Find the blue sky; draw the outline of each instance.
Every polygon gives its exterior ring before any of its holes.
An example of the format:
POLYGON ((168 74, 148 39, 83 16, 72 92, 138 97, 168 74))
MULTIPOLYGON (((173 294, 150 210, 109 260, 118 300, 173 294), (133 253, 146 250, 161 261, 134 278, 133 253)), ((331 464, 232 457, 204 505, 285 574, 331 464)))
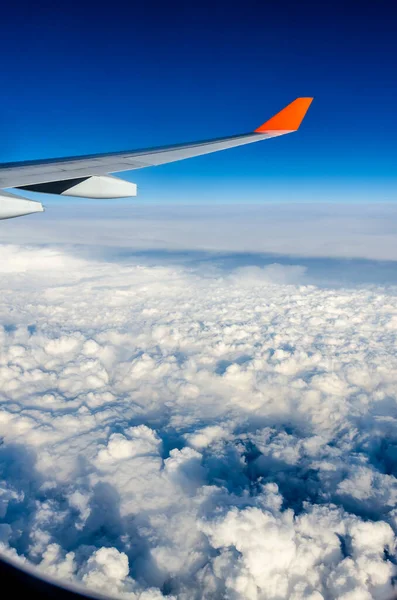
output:
POLYGON ((80 583, 110 595, 127 593, 130 599, 237 598, 391 598, 396 589, 397 413, 397 210, 396 195, 396 21, 390 0, 314 2, 252 0, 108 3, 93 3, 7 3, 1 13, 0 162, 121 150, 228 135, 252 130, 297 96, 316 97, 299 133, 234 150, 127 174, 139 187, 138 198, 112 202, 61 198, 43 199, 48 211, 0 223, 0 371, 0 554, 27 559, 49 575, 80 583))
POLYGON ((395 64, 397 53, 392 2, 257 2, 250 0, 244 3, 216 2, 168 3, 112 4, 112 10, 87 2, 75 9, 55 7, 45 2, 40 10, 26 3, 3 8, 1 41, 3 86, 0 116, 1 137, 0 156, 1 162, 126 149, 220 136, 252 130, 298 95, 312 95, 316 98, 299 134, 223 153, 129 174, 129 178, 139 184, 141 200, 148 201, 262 201, 270 199, 291 200, 394 200, 397 189, 395 140, 397 132, 395 64))

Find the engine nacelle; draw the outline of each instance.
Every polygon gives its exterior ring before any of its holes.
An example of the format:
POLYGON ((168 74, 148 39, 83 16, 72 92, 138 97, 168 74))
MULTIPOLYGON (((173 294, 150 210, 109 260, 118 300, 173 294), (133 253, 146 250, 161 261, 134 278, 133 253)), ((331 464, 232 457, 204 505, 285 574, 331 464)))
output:
POLYGON ((43 212, 44 208, 40 202, 29 200, 0 190, 0 220, 8 219, 27 215, 38 212, 43 212))
POLYGON ((49 182, 45 183, 21 186, 21 189, 35 192, 76 197, 99 199, 112 199, 133 197, 137 195, 137 185, 119 178, 112 176, 95 175, 94 176, 49 182))
POLYGON ((98 199, 111 199, 132 197, 137 195, 137 185, 119 178, 111 176, 92 176, 74 185, 63 192, 62 195, 68 196, 89 198, 98 199))

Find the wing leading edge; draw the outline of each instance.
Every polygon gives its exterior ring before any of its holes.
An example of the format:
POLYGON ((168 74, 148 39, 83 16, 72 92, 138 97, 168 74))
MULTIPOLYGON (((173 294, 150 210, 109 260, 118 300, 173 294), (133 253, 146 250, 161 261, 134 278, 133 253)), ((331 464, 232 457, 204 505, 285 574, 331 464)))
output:
POLYGON ((102 175, 160 165, 209 153, 239 146, 290 133, 298 129, 312 101, 312 98, 298 98, 273 117, 251 133, 184 144, 163 147, 66 158, 0 164, 0 188, 30 186, 30 185, 88 177, 94 175, 102 175))
MULTIPOLYGON (((33 191, 67 195, 80 195, 85 189, 87 197, 107 198, 134 195, 131 191, 133 185, 110 177, 103 177, 109 174, 155 166, 198 156, 247 144, 287 134, 296 131, 299 127, 312 101, 312 98, 298 98, 251 133, 189 143, 146 149, 90 155, 0 164, 0 188, 18 188, 33 191)), ((2 196, 0 192, 0 219, 2 218, 1 209, 2 196)), ((15 202, 21 200, 15 195, 15 202)), ((9 193, 6 201, 10 203, 9 193)), ((39 208, 31 212, 39 212, 39 208)))

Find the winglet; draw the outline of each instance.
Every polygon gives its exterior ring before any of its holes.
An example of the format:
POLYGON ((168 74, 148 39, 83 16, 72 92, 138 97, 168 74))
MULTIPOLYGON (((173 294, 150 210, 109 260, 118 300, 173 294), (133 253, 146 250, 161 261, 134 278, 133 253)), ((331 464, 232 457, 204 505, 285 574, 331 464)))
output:
POLYGON ((303 97, 295 99, 295 100, 255 130, 255 133, 264 133, 270 131, 297 131, 313 99, 308 97, 303 97))

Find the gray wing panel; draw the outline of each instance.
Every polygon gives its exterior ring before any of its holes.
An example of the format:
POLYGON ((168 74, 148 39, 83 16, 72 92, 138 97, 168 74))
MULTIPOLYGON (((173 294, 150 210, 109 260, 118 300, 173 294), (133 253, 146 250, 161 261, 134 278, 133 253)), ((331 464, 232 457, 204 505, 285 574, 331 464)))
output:
POLYGON ((6 188, 78 178, 126 171, 164 164, 247 144, 289 133, 289 131, 273 131, 269 133, 253 133, 206 141, 158 148, 76 157, 0 164, 0 188, 6 188))

